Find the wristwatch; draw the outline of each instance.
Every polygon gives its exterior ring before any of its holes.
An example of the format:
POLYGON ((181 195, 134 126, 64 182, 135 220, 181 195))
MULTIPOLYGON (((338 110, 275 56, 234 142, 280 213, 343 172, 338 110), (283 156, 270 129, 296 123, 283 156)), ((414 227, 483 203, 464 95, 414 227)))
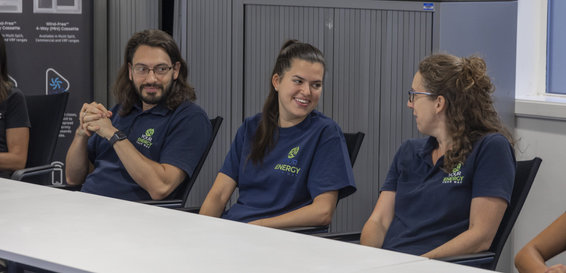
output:
POLYGON ((115 132, 109 140, 109 142, 111 145, 112 146, 118 141, 119 141, 123 140, 127 138, 127 135, 121 131, 119 131, 119 130, 115 132))

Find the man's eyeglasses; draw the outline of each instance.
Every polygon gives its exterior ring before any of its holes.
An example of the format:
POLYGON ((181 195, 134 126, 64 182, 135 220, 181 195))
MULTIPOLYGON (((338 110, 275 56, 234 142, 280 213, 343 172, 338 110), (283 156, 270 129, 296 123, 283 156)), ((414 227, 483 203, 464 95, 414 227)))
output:
POLYGON ((424 92, 416 91, 412 89, 408 91, 409 98, 409 102, 412 103, 414 102, 415 94, 421 94, 429 96, 433 95, 432 93, 428 92, 424 92))
POLYGON ((150 71, 154 71, 152 72, 157 76, 164 76, 174 67, 163 64, 157 65, 152 68, 150 68, 147 66, 138 64, 133 67, 133 73, 137 76, 144 77, 148 75, 150 71))

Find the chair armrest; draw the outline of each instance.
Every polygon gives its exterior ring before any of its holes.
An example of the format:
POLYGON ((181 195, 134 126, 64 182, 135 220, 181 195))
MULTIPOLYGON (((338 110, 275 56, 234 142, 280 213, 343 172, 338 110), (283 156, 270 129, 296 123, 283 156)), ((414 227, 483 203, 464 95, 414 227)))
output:
POLYGON ((196 206, 197 207, 182 207, 176 208, 174 209, 178 210, 191 213, 198 214, 200 210, 200 207, 196 206))
POLYGON ((56 170, 61 169, 61 166, 59 165, 46 164, 41 166, 33 167, 22 169, 16 171, 12 174, 11 179, 16 180, 22 181, 23 178, 32 176, 36 176, 44 174, 49 173, 56 170))
POLYGON ((327 225, 323 225, 325 226, 317 226, 299 227, 283 228, 283 230, 299 233, 306 234, 310 234, 314 235, 319 234, 323 234, 328 233, 329 226, 327 225))
POLYGON ((179 209, 182 205, 182 200, 178 199, 174 199, 172 200, 152 200, 140 201, 140 203, 156 206, 160 207, 169 208, 179 209))
POLYGON ((456 263, 463 261, 470 261, 483 259, 488 258, 493 258, 495 255, 495 253, 486 251, 487 252, 482 252, 473 254, 469 254, 453 256, 441 258, 438 258, 437 260, 449 262, 456 263))
POLYGON ((62 185, 56 184, 58 185, 45 185, 45 186, 53 188, 61 189, 71 191, 80 191, 82 187, 82 185, 62 185))
POLYGON ((330 239, 346 242, 355 243, 359 243, 361 234, 362 233, 358 231, 356 232, 347 232, 331 233, 315 234, 315 236, 330 239))

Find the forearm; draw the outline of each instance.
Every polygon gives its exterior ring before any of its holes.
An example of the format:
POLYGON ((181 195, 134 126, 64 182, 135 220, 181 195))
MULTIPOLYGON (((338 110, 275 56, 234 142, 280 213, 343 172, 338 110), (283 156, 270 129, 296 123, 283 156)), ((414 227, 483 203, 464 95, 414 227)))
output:
POLYGON ((75 136, 67 152, 66 157, 65 171, 66 175, 66 182, 71 185, 79 185, 83 183, 87 174, 88 174, 90 164, 88 158, 87 145, 88 147, 88 136, 82 133, 82 129, 77 129, 75 136))
POLYGON ((27 154, 20 153, 2 152, 4 153, 0 153, 0 169, 7 170, 16 170, 25 168, 26 163, 27 159, 27 154))
POLYGON ((524 248, 519 251, 515 258, 515 265, 520 273, 533 273, 544 272, 547 267, 544 260, 539 251, 536 250, 535 246, 531 244, 527 244, 524 248))
POLYGON ((215 217, 220 217, 224 211, 227 201, 225 201, 221 200, 218 196, 212 196, 210 192, 205 199, 203 203, 199 212, 199 214, 204 215, 215 217))
POLYGON ((159 200, 166 197, 181 183, 184 178, 179 176, 167 175, 165 166, 146 157, 137 150, 130 141, 126 139, 115 143, 113 147, 120 160, 128 173, 134 181, 149 193, 152 199, 159 200))
POLYGON ((370 219, 364 224, 360 238, 360 244, 368 246, 381 248, 383 244, 385 236, 387 232, 388 228, 381 224, 377 221, 370 219))
POLYGON ((306 226, 322 226, 330 224, 332 219, 333 209, 329 209, 322 206, 318 206, 314 203, 300 208, 278 216, 260 219, 249 223, 274 228, 305 227, 306 226))
POLYGON ((493 238, 487 238, 484 233, 470 229, 455 237, 451 240, 421 256, 432 258, 440 258, 459 255, 478 253, 479 252, 488 250, 492 242, 493 238))

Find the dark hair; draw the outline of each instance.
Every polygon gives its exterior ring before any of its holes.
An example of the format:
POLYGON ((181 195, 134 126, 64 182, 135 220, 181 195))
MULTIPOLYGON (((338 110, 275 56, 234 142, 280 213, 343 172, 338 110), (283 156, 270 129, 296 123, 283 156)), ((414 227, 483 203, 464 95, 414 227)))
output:
POLYGON ((8 78, 7 65, 7 56, 5 43, 2 35, 0 33, 0 102, 3 102, 8 96, 9 92, 12 87, 12 83, 9 77, 8 78))
POLYGON ((273 149, 277 141, 278 124, 279 114, 278 94, 271 82, 271 77, 276 74, 282 79, 285 73, 290 69, 292 60, 298 59, 314 63, 319 63, 325 66, 325 61, 323 55, 320 50, 310 44, 300 42, 296 40, 288 40, 283 45, 276 60, 270 79, 270 92, 264 104, 259 125, 254 135, 251 150, 248 159, 251 159, 254 164, 261 163, 266 153, 273 149))
POLYGON ((506 137, 513 146, 514 142, 510 132, 504 127, 494 106, 492 96, 495 88, 486 72, 487 68, 484 60, 476 56, 462 58, 447 54, 434 54, 421 61, 419 65, 419 71, 423 78, 424 87, 435 96, 444 96, 446 103, 447 130, 452 137, 452 146, 445 154, 443 170, 448 171, 453 169, 459 163, 464 162, 467 156, 472 150, 474 142, 489 133, 500 133, 506 137))
POLYGON ((186 63, 183 59, 176 43, 170 35, 160 30, 145 30, 136 33, 131 37, 126 46, 124 59, 124 63, 120 69, 115 83, 113 87, 114 94, 117 100, 121 105, 120 115, 127 115, 135 104, 139 103, 140 100, 133 82, 129 79, 129 66, 137 49, 140 45, 144 45, 152 47, 161 47, 169 56, 173 65, 178 62, 180 63, 180 68, 178 78, 173 81, 171 91, 167 96, 164 105, 170 109, 175 109, 183 102, 187 100, 194 101, 196 97, 194 90, 187 81, 188 68, 186 63))

